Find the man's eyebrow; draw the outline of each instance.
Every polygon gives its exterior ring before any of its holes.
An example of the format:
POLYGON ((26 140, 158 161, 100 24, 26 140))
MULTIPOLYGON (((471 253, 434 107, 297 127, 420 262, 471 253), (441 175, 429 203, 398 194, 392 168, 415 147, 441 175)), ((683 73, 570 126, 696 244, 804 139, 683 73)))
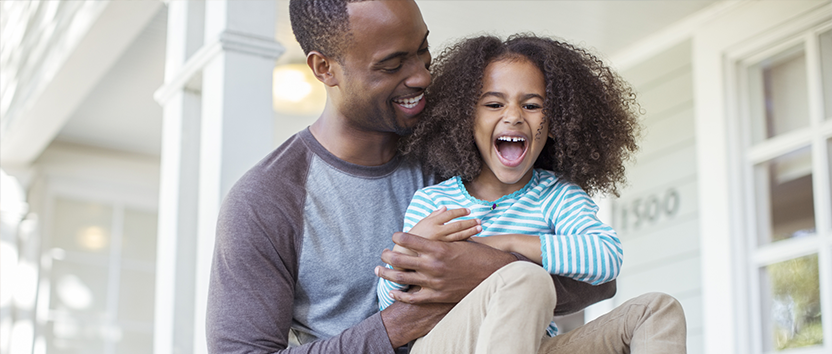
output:
POLYGON ((424 36, 422 43, 421 41, 420 47, 425 45, 427 42, 428 37, 430 33, 430 32, 431 31, 427 30, 425 37, 424 36))
MULTIPOLYGON (((409 53, 400 51, 401 52, 395 52, 385 57, 377 62, 377 64, 380 64, 390 60, 392 60, 397 58, 406 57, 409 53)), ((420 47, 424 46, 427 41, 428 36, 430 32, 428 30, 423 40, 420 45, 420 47)))

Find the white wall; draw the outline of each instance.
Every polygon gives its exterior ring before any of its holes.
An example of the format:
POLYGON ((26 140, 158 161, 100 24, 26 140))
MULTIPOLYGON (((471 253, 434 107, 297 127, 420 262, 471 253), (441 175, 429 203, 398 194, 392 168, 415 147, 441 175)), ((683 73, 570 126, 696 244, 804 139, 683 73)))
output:
POLYGON ((617 305, 640 294, 657 291, 670 294, 681 302, 686 312, 688 327, 688 353, 702 353, 701 288, 699 242, 698 191, 694 127, 690 41, 685 41, 620 73, 636 90, 638 100, 646 114, 642 117, 643 133, 635 163, 627 169, 629 186, 622 191, 621 197, 613 202, 613 225, 622 239, 624 250, 624 262, 618 282, 618 293, 614 300, 617 305))

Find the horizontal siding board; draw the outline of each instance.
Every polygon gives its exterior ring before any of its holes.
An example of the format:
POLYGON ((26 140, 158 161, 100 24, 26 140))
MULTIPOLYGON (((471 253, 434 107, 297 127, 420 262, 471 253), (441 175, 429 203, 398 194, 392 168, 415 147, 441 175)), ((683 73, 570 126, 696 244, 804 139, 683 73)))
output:
POLYGON ((685 313, 687 326, 688 330, 691 331, 701 330, 703 327, 703 319, 702 315, 703 307, 701 293, 698 293, 693 296, 677 297, 677 299, 680 303, 685 313))
POLYGON ((635 239, 623 242, 624 254, 624 261, 622 267, 622 274, 626 274, 643 269, 659 267, 680 257, 698 252, 699 248, 699 235, 698 218, 685 222, 675 224, 659 232, 652 233, 635 239))
POLYGON ((695 127, 693 107, 688 105, 685 109, 675 112, 666 118, 655 122, 644 128, 643 137, 639 143, 639 150, 636 156, 638 161, 647 161, 669 151, 675 150, 686 146, 695 144, 695 127))
POLYGON ((688 331, 687 340, 687 354, 700 354, 704 353, 704 339, 702 329, 700 329, 695 331, 691 330, 688 331))
MULTIPOLYGON (((657 184, 653 190, 642 194, 627 194, 613 202, 613 218, 611 224, 624 242, 654 233, 666 233, 667 229, 679 223, 687 222, 691 220, 698 220, 698 181, 694 178, 688 178, 683 180, 662 184, 657 184), (650 214, 651 212, 649 204, 652 198, 657 199, 662 210, 651 215, 642 216, 643 220, 637 224, 636 216, 632 215, 636 208, 640 208, 642 214, 650 214), (678 197, 678 204, 675 208, 671 205, 670 195, 674 191, 678 197), (629 213, 626 221, 623 212, 629 213)), ((625 252, 629 249, 625 248, 625 252)))
POLYGON ((649 90, 637 90, 637 99, 646 113, 645 123, 649 124, 661 117, 663 112, 669 111, 674 109, 678 110, 680 106, 687 105, 692 105, 692 73, 687 71, 649 90))
POLYGON ((688 332, 688 353, 701 354, 703 349, 700 237, 692 67, 691 62, 691 41, 685 41, 621 73, 622 77, 632 85, 637 94, 637 99, 645 113, 641 121, 644 129, 635 161, 627 167, 628 186, 621 191, 621 197, 612 202, 612 224, 623 240, 624 260, 621 274, 618 279, 618 293, 614 301, 617 305, 638 295, 650 292, 664 292, 677 298, 685 309, 688 332), (657 212, 656 206, 670 200, 670 194, 679 199, 671 212, 657 212))
POLYGON ((654 86, 656 82, 666 81, 666 76, 685 67, 689 67, 691 62, 691 41, 684 41, 656 56, 636 65, 625 71, 621 72, 621 76, 633 86, 647 88, 654 86))
POLYGON ((666 185, 675 181, 680 181, 696 175, 696 149, 695 145, 691 145, 678 150, 655 158, 648 161, 636 161, 636 164, 627 168, 629 186, 622 191, 622 198, 626 195, 639 194, 647 193, 652 190, 658 185, 666 185))
POLYGON ((644 293, 651 292, 663 292, 671 295, 688 292, 701 291, 701 281, 700 256, 697 254, 684 259, 680 259, 637 272, 628 273, 622 272, 618 279, 618 293, 622 299, 629 299, 644 293))

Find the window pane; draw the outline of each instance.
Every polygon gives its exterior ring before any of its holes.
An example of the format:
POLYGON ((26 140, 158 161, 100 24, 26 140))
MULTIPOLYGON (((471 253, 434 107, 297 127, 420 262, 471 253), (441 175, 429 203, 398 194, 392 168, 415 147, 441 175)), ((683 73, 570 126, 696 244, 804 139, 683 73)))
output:
MULTIPOLYGON (((827 140, 827 154, 829 159, 828 163, 829 175, 830 181, 829 179, 830 192, 832 192, 832 139, 828 139, 830 140, 827 140)), ((830 195, 825 196, 828 198, 832 198, 832 193, 830 193, 830 195)), ((831 215, 826 216, 832 219, 832 215, 831 215)))
POLYGON ((101 337, 101 326, 89 323, 78 322, 74 320, 66 319, 48 323, 46 333, 48 353, 73 354, 105 353, 105 345, 104 341, 101 337))
POLYGON ((749 68, 749 80, 751 96, 753 127, 753 141, 756 143, 809 125, 807 83, 805 54, 802 45, 765 60, 749 68))
POLYGON ((822 74, 824 97, 825 115, 826 119, 832 119, 832 29, 820 35, 820 46, 821 56, 822 74))
POLYGON ((123 337, 121 339, 116 345, 116 353, 123 354, 144 354, 153 352, 153 336, 151 332, 124 331, 123 337))
POLYGON ((819 345, 823 343, 822 323, 818 271, 818 257, 817 254, 777 263, 760 269, 761 282, 762 328, 764 351, 778 350, 819 345))
POLYGON ((124 214, 124 225, 122 245, 122 258, 129 260, 145 261, 151 263, 155 263, 157 224, 157 214, 152 212, 147 212, 126 208, 124 214))
POLYGON ((84 318, 97 318, 106 313, 107 291, 107 281, 108 271, 106 267, 88 265, 65 261, 54 260, 51 275, 51 284, 50 309, 63 310, 84 318))
POLYGON ((761 245, 786 239, 808 235, 815 233, 814 203, 812 181, 811 149, 807 147, 758 165, 755 169, 755 182, 758 229, 758 240, 761 245))
POLYGON ((119 320, 142 322, 146 322, 152 325, 154 314, 155 278, 153 273, 129 270, 122 270, 120 281, 119 303, 118 316, 119 320))
POLYGON ((52 247, 61 248, 68 251, 72 251, 108 255, 109 249, 113 211, 110 206, 91 202, 83 202, 59 198, 55 201, 54 234, 52 241, 52 247))

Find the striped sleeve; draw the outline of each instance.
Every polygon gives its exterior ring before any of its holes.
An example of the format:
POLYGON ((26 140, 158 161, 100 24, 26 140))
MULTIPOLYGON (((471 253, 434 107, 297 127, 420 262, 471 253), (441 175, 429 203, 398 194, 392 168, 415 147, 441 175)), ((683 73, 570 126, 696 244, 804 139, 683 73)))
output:
POLYGON ((403 228, 402 232, 409 232, 416 224, 438 208, 436 204, 422 188, 415 193, 405 213, 403 228))
POLYGON ((614 230, 609 226, 602 223, 596 216, 598 208, 589 196, 579 187, 571 183, 558 182, 557 189, 542 201, 541 210, 553 233, 540 235, 542 262, 542 266, 552 274, 566 276, 576 280, 596 285, 612 281, 618 276, 623 258, 623 252, 621 243, 614 230))
MULTIPOLYGON (((421 220, 426 217, 437 208, 431 198, 422 190, 418 190, 415 194, 405 213, 403 231, 408 232, 421 220)), ((377 294, 379 302, 379 309, 383 310, 395 301, 389 296, 390 291, 397 290, 404 290, 408 289, 408 285, 400 284, 387 280, 383 278, 379 278, 377 289, 377 294)), ((389 265, 385 265, 389 268, 393 268, 389 265)))

